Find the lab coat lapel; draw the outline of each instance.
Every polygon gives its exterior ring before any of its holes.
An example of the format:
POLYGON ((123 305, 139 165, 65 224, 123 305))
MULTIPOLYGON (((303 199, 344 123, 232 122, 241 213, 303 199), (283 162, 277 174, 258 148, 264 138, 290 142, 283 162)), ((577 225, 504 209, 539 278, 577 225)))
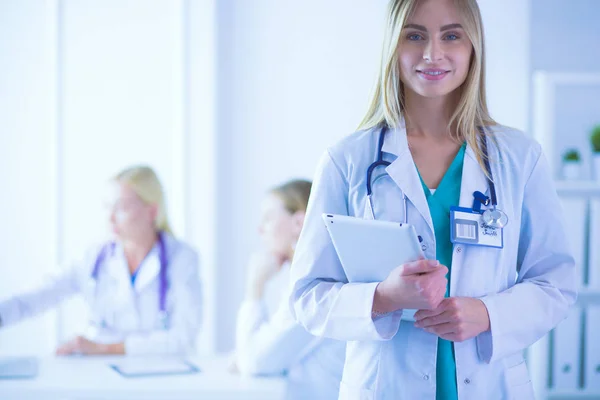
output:
POLYGON ((473 194, 476 190, 489 196, 489 189, 486 176, 478 162, 474 151, 470 145, 467 145, 463 164, 463 168, 461 186, 461 190, 459 203, 459 207, 472 208, 473 204, 473 194))
MULTIPOLYGON (((434 231, 432 220, 428 205, 418 172, 414 162, 408 145, 405 127, 403 123, 399 128, 389 131, 387 135, 382 150, 385 152, 397 155, 397 159, 390 164, 386 169, 386 171, 392 179, 399 187, 423 218, 433 233, 434 231)), ((408 215, 410 219, 410 211, 408 215)))
POLYGON ((160 265, 158 245, 155 245, 148 255, 143 261, 140 266, 133 286, 135 291, 139 293, 141 290, 156 279, 157 279, 160 271, 160 265))
MULTIPOLYGON (((479 191, 487 196, 489 195, 489 189, 486 176, 484 172, 477 160, 474 150, 467 144, 463 165, 460 197, 458 206, 471 209, 473 206, 473 192, 479 191)), ((455 244, 454 247, 459 246, 465 250, 458 252, 454 251, 452 255, 451 275, 450 284, 450 296, 455 296, 460 281, 463 267, 469 264, 465 262, 465 258, 470 252, 470 246, 466 246, 462 244, 455 244)))
POLYGON ((109 279, 114 283, 111 287, 111 291, 114 290, 114 292, 110 294, 113 298, 112 303, 117 304, 119 309, 132 302, 133 296, 133 292, 130 283, 130 276, 123 248, 122 246, 117 245, 116 249, 107 266, 108 267, 109 279))

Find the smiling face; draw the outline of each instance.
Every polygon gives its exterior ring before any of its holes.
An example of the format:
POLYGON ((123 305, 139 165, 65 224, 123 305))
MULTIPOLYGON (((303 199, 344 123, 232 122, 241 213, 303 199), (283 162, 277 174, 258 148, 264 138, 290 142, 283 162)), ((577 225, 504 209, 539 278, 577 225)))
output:
POLYGON ((418 3, 413 14, 408 20, 402 31, 398 51, 398 59, 400 66, 400 77, 406 91, 410 91, 422 97, 433 98, 445 97, 459 88, 466 80, 469 70, 473 48, 472 44, 463 28, 462 18, 452 0, 423 0, 418 3))

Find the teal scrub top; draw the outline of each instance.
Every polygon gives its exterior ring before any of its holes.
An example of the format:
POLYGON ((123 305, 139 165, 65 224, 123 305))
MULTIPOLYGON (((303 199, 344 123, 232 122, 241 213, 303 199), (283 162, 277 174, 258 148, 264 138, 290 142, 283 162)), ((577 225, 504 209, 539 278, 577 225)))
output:
MULTIPOLYGON (((443 177, 438 187, 432 195, 419 174, 428 204, 434 228, 437 260, 448 268, 448 284, 445 297, 449 296, 453 247, 450 236, 450 207, 459 205, 464 155, 466 145, 463 143, 453 161, 443 177)), ((453 342, 438 338, 436 373, 436 400, 458 400, 456 376, 456 368, 453 342)))

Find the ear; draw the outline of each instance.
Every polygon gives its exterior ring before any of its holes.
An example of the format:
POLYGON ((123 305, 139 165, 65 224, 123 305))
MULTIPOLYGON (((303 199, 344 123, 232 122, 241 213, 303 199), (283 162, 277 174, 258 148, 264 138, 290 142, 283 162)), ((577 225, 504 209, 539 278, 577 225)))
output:
POLYGON ((304 211, 296 211, 292 216, 293 225, 295 234, 298 236, 300 235, 304 222, 306 214, 306 212, 304 211))

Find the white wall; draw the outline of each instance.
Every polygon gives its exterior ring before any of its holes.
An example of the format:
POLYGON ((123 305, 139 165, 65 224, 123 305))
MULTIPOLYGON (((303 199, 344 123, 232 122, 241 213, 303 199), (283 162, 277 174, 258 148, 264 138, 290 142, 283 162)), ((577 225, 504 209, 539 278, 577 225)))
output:
POLYGON ((542 70, 556 72, 597 72, 600 68, 600 53, 597 49, 597 44, 600 39, 600 30, 597 25, 600 17, 600 2, 596 0, 574 0, 570 1, 558 0, 532 0, 531 25, 531 66, 533 70, 542 70))
MULTIPOLYGON (((5 228, 0 245, 0 299, 40 283, 45 272, 60 272, 60 266, 78 256, 92 243, 106 239, 108 233, 103 203, 107 181, 119 170, 131 164, 144 163, 155 168, 164 185, 169 215, 176 234, 200 249, 205 271, 205 287, 212 287, 212 208, 215 197, 202 191, 214 180, 211 160, 214 95, 210 63, 214 58, 214 0, 130 0, 126 1, 59 0, 54 1, 0 2, 0 124, 3 132, 0 137, 0 184, 4 193, 0 209, 5 228)), ((0 352, 52 352, 58 341, 70 338, 86 323, 86 308, 81 300, 74 299, 63 305, 58 320, 53 314, 0 331, 0 352)), ((203 350, 213 347, 214 314, 207 311, 200 345, 203 350)), ((212 293, 209 289, 205 298, 207 309, 212 310, 212 293)))
POLYGON ((528 132, 529 127, 530 69, 530 30, 531 0, 478 0, 484 22, 486 40, 488 105, 493 118, 500 123, 509 126, 528 132))
MULTIPOLYGON (((341 0, 296 2, 275 0, 225 0, 219 3, 219 94, 218 135, 221 142, 219 168, 219 248, 218 267, 228 282, 219 282, 222 294, 219 303, 222 308, 219 330, 222 334, 219 346, 224 349, 231 347, 235 311, 242 295, 248 255, 258 244, 256 232, 259 204, 264 192, 271 186, 293 177, 311 177, 318 160, 325 148, 355 130, 365 111, 379 61, 387 1, 341 0)), ((529 2, 522 0, 480 0, 487 36, 489 105, 493 116, 502 123, 522 129, 527 127, 529 86, 528 69, 529 2), (506 29, 506 20, 511 20, 510 31, 506 29)))
MULTIPOLYGON (((90 0, 64 0, 62 10, 62 63, 63 79, 61 104, 63 121, 60 148, 62 163, 60 176, 62 213, 60 231, 63 261, 70 260, 78 256, 89 244, 106 238, 107 214, 102 201, 106 194, 106 182, 124 166, 140 163, 150 164, 157 172, 167 194, 168 214, 176 234, 185 235, 184 196, 185 158, 183 145, 186 134, 183 123, 183 38, 181 2, 162 1, 129 0, 126 7, 121 0, 102 1, 90 0)), ((71 316, 72 328, 60 333, 63 339, 71 336, 86 323, 77 309, 71 308, 61 315, 71 316)))
POLYGON ((219 178, 219 228, 218 267, 224 280, 220 282, 220 349, 228 349, 232 345, 236 310, 242 297, 248 256, 259 244, 256 232, 260 202, 267 188, 293 177, 312 177, 319 158, 327 146, 354 131, 362 116, 374 81, 380 53, 386 1, 328 1, 310 0, 299 2, 272 0, 248 1, 224 0, 219 2, 219 88, 218 92, 219 178))

